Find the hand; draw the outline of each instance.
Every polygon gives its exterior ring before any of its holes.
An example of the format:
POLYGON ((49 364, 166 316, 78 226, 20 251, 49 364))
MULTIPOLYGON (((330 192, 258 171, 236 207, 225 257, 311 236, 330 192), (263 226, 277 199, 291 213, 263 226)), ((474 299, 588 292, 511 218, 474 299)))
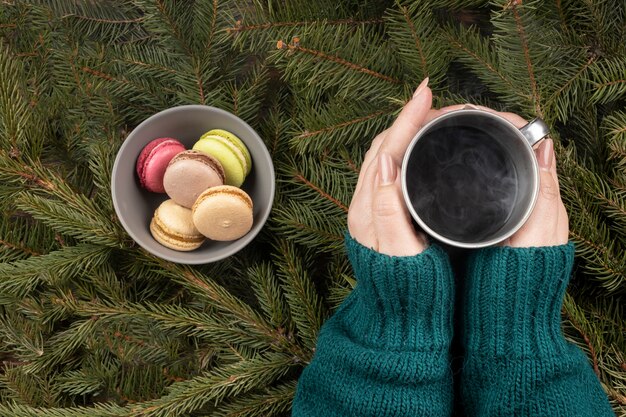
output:
POLYGON ((363 245, 384 254, 392 256, 411 256, 420 253, 428 246, 426 237, 414 229, 411 223, 411 218, 406 208, 401 191, 400 167, 406 150, 411 141, 422 125, 435 115, 430 111, 432 104, 432 92, 427 86, 428 79, 425 79, 417 89, 413 97, 405 106, 391 127, 377 136, 365 156, 354 195, 351 202, 348 214, 348 229, 353 238, 363 245))
POLYGON ((536 150, 540 171, 540 190, 535 207, 531 215, 524 225, 504 243, 514 247, 551 246, 566 244, 568 240, 569 230, 567 212, 561 199, 556 167, 556 161, 552 139, 546 137, 536 150))
MULTIPOLYGON (((546 138, 540 142, 539 146, 535 149, 540 171, 540 191, 532 214, 522 227, 512 236, 502 243, 506 246, 517 247, 532 247, 561 245, 567 243, 569 234, 568 217, 563 203, 561 199, 556 168, 556 161, 552 139, 546 138)), ((525 120, 516 114, 499 112, 485 107, 468 105, 496 113, 513 123, 516 127, 520 128, 527 124, 525 120)), ((465 107, 465 105, 457 105, 440 109, 437 115, 465 107)))

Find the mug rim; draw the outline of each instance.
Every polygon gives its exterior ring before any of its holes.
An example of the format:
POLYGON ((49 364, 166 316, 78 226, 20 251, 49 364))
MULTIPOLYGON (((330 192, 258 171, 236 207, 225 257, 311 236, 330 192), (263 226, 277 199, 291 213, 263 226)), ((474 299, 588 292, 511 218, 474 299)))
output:
POLYGON ((469 108, 450 111, 438 116, 421 127, 411 141, 404 155, 401 170, 401 176, 402 192, 405 203, 412 217, 427 234, 442 242, 452 246, 469 249, 476 249, 495 245, 506 240, 521 228, 526 222, 532 213, 536 204, 540 186, 539 169, 537 160, 533 149, 528 140, 522 133, 518 127, 504 117, 486 110, 469 108), (444 236, 432 230, 420 217, 416 212, 409 198, 406 181, 408 161, 412 151, 416 144, 428 129, 446 119, 461 114, 473 114, 490 117, 504 124, 513 130, 517 136, 524 144, 525 148, 531 157, 532 165, 532 178, 533 183, 532 192, 530 203, 521 219, 507 232, 495 238, 477 242, 461 242, 444 236))

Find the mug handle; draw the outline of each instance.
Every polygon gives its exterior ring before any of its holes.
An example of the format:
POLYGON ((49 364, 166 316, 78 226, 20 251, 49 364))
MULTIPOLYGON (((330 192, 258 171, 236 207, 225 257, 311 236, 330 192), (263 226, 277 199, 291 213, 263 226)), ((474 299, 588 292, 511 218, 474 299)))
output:
POLYGON ((535 118, 527 124, 519 129, 530 145, 532 147, 536 146, 535 145, 549 134, 549 128, 543 120, 539 118, 535 118))

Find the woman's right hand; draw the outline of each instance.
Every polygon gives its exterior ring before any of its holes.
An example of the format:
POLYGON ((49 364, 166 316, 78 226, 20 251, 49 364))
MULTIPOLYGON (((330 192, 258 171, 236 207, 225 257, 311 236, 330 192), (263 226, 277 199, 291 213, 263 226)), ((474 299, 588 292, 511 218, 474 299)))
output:
MULTIPOLYGON (((552 139, 548 138, 542 140, 535 150, 540 172, 540 191, 535 206, 531 215, 522 227, 513 235, 502 244, 506 246, 517 247, 533 247, 562 245, 568 242, 569 229, 567 212, 561 198, 556 167, 556 161, 552 139)), ((477 108, 495 113, 505 118, 519 128, 529 123, 518 115, 513 113, 499 112, 482 106, 466 105, 447 106, 434 112, 431 116, 436 116, 454 110, 470 107, 477 108)))

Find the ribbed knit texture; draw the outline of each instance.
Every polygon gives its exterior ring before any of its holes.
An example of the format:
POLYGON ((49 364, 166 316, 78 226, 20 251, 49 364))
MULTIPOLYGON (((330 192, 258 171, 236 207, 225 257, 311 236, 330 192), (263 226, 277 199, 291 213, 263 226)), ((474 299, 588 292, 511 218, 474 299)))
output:
POLYGON ((606 396, 585 355, 579 348, 565 340, 561 328, 560 312, 573 264, 574 244, 567 245, 536 248, 495 247, 479 250, 470 255, 464 286, 462 340, 465 351, 465 361, 462 373, 461 396, 467 416, 580 416, 591 417, 614 416, 606 396))
POLYGON ((357 280, 357 285, 331 318, 325 322, 318 337, 315 355, 300 377, 293 405, 293 417, 412 416, 449 416, 452 410, 453 390, 449 351, 452 334, 453 277, 447 256, 441 248, 432 245, 419 255, 408 257, 392 257, 378 253, 361 245, 346 235, 346 246, 357 280))

